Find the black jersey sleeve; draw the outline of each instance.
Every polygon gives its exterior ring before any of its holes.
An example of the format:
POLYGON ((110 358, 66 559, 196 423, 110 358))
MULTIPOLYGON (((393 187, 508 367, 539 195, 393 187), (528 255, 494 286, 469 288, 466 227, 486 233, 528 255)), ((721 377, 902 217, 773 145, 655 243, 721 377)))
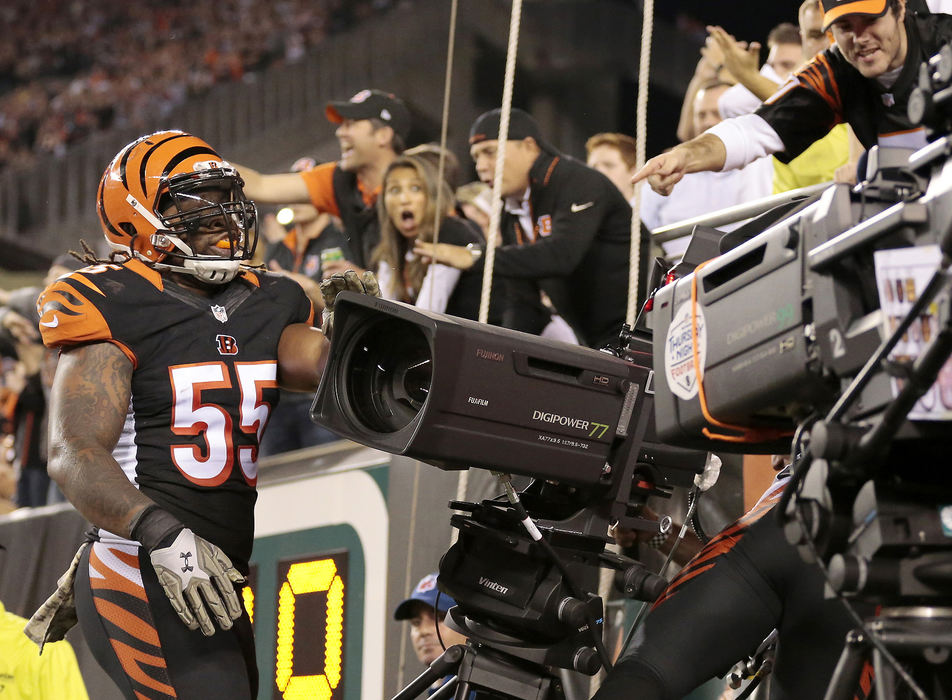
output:
POLYGON ((800 154, 813 143, 823 137, 837 124, 845 121, 841 86, 844 82, 832 49, 828 49, 816 57, 796 73, 772 96, 754 112, 771 126, 784 144, 785 150, 774 155, 781 161, 787 163, 800 154))

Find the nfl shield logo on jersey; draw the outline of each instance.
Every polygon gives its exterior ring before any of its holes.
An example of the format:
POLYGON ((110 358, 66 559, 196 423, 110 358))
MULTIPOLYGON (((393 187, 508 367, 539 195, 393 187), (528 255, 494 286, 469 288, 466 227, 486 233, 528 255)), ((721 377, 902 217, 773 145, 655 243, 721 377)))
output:
POLYGON ((226 310, 223 306, 217 305, 212 305, 210 308, 215 318, 222 323, 225 323, 228 319, 226 310))

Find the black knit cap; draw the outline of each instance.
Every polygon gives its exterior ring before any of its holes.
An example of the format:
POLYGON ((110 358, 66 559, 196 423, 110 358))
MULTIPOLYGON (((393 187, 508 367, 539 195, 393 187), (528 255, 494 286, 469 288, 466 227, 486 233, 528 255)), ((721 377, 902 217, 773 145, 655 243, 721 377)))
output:
MULTIPOLYGON (((521 109, 511 108, 507 138, 509 140, 521 140, 528 137, 532 137, 542 150, 552 153, 559 152, 543 139, 539 125, 533 117, 521 109)), ((468 142, 472 145, 488 140, 498 140, 501 117, 501 109, 497 108, 480 115, 471 126, 468 142)))

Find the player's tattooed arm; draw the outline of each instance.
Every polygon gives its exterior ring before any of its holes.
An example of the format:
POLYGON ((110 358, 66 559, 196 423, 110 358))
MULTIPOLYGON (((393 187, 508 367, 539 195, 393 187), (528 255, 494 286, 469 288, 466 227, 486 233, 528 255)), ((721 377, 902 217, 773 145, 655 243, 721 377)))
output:
POLYGON ((49 473, 80 513, 95 525, 125 537, 130 535, 130 524, 141 510, 152 502, 129 481, 111 454, 124 424, 131 393, 132 363, 116 345, 103 342, 82 346, 64 351, 59 361, 50 397, 50 420, 49 473))

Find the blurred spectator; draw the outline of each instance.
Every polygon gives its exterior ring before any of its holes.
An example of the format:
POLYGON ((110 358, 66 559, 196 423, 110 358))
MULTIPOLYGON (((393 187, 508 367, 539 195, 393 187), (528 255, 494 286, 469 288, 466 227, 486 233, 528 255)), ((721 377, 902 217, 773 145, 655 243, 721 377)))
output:
POLYGON ((685 141, 698 135, 693 113, 697 93, 703 86, 717 82, 742 83, 723 93, 718 106, 720 117, 724 118, 751 111, 776 89, 777 84, 783 82, 802 61, 799 31, 792 23, 781 23, 768 34, 768 57, 762 68, 759 60, 761 45, 757 42, 738 42, 719 26, 707 26, 708 35, 693 77, 686 90, 677 132, 679 140, 685 141), (733 55, 725 52, 726 42, 738 48, 733 55))
MULTIPOLYGON (((449 628, 444 621, 447 611, 456 605, 456 600, 439 591, 437 587, 438 575, 435 571, 423 577, 414 589, 409 598, 401 602, 394 611, 394 619, 398 621, 409 620, 411 645, 421 665, 428 666, 442 654, 445 648, 458 644, 466 645, 467 639, 464 635, 449 628)), ((429 690, 430 694, 451 679, 452 675, 439 679, 429 690)))
POLYGON ((387 167, 405 148, 405 140, 410 130, 411 118, 409 111, 401 100, 392 94, 377 90, 362 90, 346 101, 332 101, 326 107, 327 120, 338 125, 335 131, 341 150, 341 161, 321 164, 298 173, 262 174, 246 166, 235 164, 245 182, 244 191, 249 198, 260 204, 311 203, 319 212, 327 212, 341 219, 353 258, 325 262, 323 268, 325 277, 351 269, 360 274, 369 267, 371 252, 379 241, 379 225, 375 205, 383 175, 387 167))
POLYGON ((725 92, 718 101, 718 108, 722 119, 752 112, 766 99, 801 65, 804 59, 800 31, 796 25, 786 22, 775 26, 767 36, 768 54, 766 62, 761 66, 759 61, 761 45, 757 42, 738 41, 719 26, 708 27, 710 40, 716 44, 723 58, 725 66, 738 83, 725 92))
POLYGON ((822 24, 823 12, 818 0, 804 0, 798 9, 798 20, 801 36, 801 43, 803 58, 805 62, 810 60, 817 54, 829 47, 832 42, 830 35, 823 31, 822 24))
MULTIPOLYGON (((799 30, 788 24, 779 25, 770 34, 774 43, 767 63, 758 72, 757 61, 759 45, 755 43, 748 48, 743 42, 739 42, 718 27, 710 27, 711 37, 723 53, 726 65, 740 82, 728 90, 718 103, 719 110, 724 118, 751 113, 789 77, 788 70, 793 48, 786 43, 799 36, 798 48, 801 65, 831 45, 829 36, 822 31, 822 11, 818 0, 804 0, 798 11, 799 30)), ((850 164, 850 143, 849 126, 841 123, 787 165, 774 157, 773 192, 780 192, 830 181, 836 178, 845 181, 855 181, 855 164, 850 164)), ((857 142, 855 150, 857 154, 862 150, 857 142)))
POLYGON ((310 204, 295 204, 283 209, 290 214, 289 228, 279 225, 285 234, 281 240, 269 244, 265 253, 265 263, 269 270, 285 275, 295 280, 302 286, 317 310, 323 310, 324 301, 319 289, 324 262, 350 258, 349 241, 329 214, 319 212, 310 204))
MULTIPOLYGON (((708 172, 689 175, 679 182, 670 196, 664 197, 645 187, 642 191, 641 218, 645 225, 652 230, 677 222, 726 208, 734 205, 768 196, 771 192, 773 173, 773 165, 770 158, 762 158, 739 170, 722 172, 708 172)), ((695 131, 700 134, 721 121, 717 105, 720 97, 730 86, 724 83, 711 83, 698 91, 695 98, 695 131)), ((688 236, 662 245, 668 255, 681 254, 688 243, 688 236)), ((726 231, 736 227, 740 223, 719 227, 726 231)))
POLYGON ((69 254, 62 254, 53 261, 41 286, 24 287, 10 292, 5 307, 0 307, 0 340, 15 348, 16 363, 5 371, 5 384, 17 397, 6 406, 8 422, 14 435, 14 461, 18 474, 17 504, 22 507, 33 507, 45 505, 51 501, 62 501, 62 496, 47 474, 47 400, 57 355, 45 349, 40 340, 38 330, 39 316, 36 309, 36 300, 45 287, 58 277, 84 266, 81 262, 69 254))
MULTIPOLYGON (((12 427, 14 438, 14 464, 18 474, 16 498, 17 504, 22 507, 34 507, 46 505, 51 482, 47 473, 46 400, 39 370, 39 362, 28 362, 20 360, 4 378, 4 382, 17 398, 8 408, 10 412, 5 417, 12 427)), ((28 353, 21 350, 21 357, 26 357, 28 353)))
POLYGON ((14 436, 9 434, 0 436, 0 515, 11 512, 18 507, 14 499, 17 487, 17 480, 13 462, 14 454, 13 444, 14 436))
MULTIPOLYGON (((380 221, 381 240, 371 256, 382 297, 409 303, 426 309, 474 320, 478 318, 481 293, 481 275, 473 270, 462 271, 436 262, 428 264, 412 251, 416 242, 433 242, 435 234, 435 226, 439 226, 439 241, 458 246, 484 246, 485 240, 472 222, 436 210, 438 187, 436 172, 429 162, 418 157, 401 156, 391 163, 384 175, 382 194, 377 203, 380 221)), ((454 198, 445 181, 442 185, 442 202, 448 207, 454 198)))
POLYGON ((623 194, 628 202, 633 204, 634 194, 634 187, 630 181, 636 170, 637 146, 635 139, 625 134, 617 133, 598 133, 589 138, 586 143, 587 164, 607 176, 623 194))
MULTIPOLYGON (((615 186, 604 175, 563 154, 545 141, 535 120, 525 112, 516 108, 511 111, 501 192, 506 204, 500 223, 501 245, 495 252, 494 276, 502 277, 510 286, 505 326, 537 334, 543 333, 552 316, 540 306, 540 291, 545 293, 558 315, 565 321, 581 343, 595 348, 616 340, 625 318, 628 291, 628 255, 631 236, 631 208, 615 186)), ((487 184, 492 180, 497 156, 500 109, 482 114, 470 127, 470 152, 481 180, 487 184)), ((474 268, 482 272, 484 257, 480 251, 459 246, 418 243, 415 252, 463 270, 474 268)), ((646 279, 647 237, 642 235, 642 281, 646 279)))
POLYGON ((477 224, 483 233, 484 237, 488 237, 490 220, 492 209, 492 195, 491 188, 483 182, 475 181, 460 186, 456 191, 457 206, 461 214, 467 219, 477 224))
POLYGON ((246 0, 198 0, 187 3, 83 3, 55 0, 39 3, 28 0, 5 0, 0 9, 0 24, 4 38, 0 51, 0 166, 28 164, 38 152, 59 154, 94 131, 120 126, 143 131, 155 117, 166 115, 191 96, 203 94, 217 83, 245 79, 273 63, 299 61, 306 51, 322 42, 328 34, 349 29, 356 22, 390 8, 389 0, 350 0, 347 21, 342 20, 327 3, 291 0, 275 3, 253 3, 246 0))
MULTIPOLYGON (((269 216, 264 230, 268 243, 264 262, 271 271, 285 274, 301 284, 317 310, 324 310, 324 300, 319 287, 320 282, 324 277, 323 270, 324 262, 352 258, 349 242, 333 217, 326 213, 320 212, 311 204, 293 204, 283 209, 283 214, 291 218, 285 222, 289 228, 277 222, 275 217, 269 216)), ((291 165, 291 173, 299 173, 314 168, 316 164, 312 158, 302 156, 291 165)))
POLYGON ((687 86, 682 104, 677 131, 677 139, 682 142, 689 140, 698 134, 695 110, 696 110, 697 94, 702 87, 717 84, 732 85, 737 82, 727 69, 725 63, 725 58, 720 48, 709 36, 700 50, 700 56, 693 75, 687 86))
MULTIPOLYGON (((269 270, 292 278, 300 284, 318 311, 324 308, 324 301, 319 287, 325 260, 348 259, 350 255, 348 241, 329 214, 318 212, 311 204, 296 204, 287 208, 292 216, 288 229, 274 221, 275 227, 286 234, 281 240, 269 243, 264 261, 269 270)), ((309 393, 293 392, 280 388, 280 400, 270 417, 267 430, 261 440, 258 454, 262 457, 338 440, 337 434, 311 421, 309 411, 313 396, 309 393)), ((292 167, 292 171, 313 167, 313 163, 301 158, 292 167)))

